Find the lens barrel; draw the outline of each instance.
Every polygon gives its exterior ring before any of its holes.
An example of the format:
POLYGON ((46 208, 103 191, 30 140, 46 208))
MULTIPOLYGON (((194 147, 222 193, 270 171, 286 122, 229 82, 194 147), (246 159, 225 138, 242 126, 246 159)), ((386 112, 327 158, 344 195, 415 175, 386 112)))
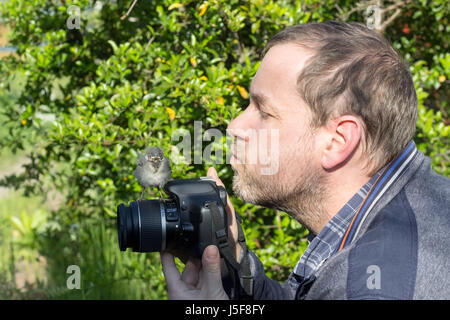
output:
POLYGON ((164 248, 166 229, 164 215, 165 213, 164 204, 158 200, 143 200, 139 201, 131 202, 129 208, 122 204, 117 207, 117 220, 119 247, 122 252, 129 248, 136 252, 151 252, 162 251, 164 248))

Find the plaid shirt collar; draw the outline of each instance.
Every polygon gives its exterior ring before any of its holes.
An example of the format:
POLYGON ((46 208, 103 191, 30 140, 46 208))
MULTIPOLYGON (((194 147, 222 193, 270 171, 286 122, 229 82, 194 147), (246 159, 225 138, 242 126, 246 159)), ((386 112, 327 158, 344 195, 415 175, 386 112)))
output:
POLYGON ((388 187, 405 168, 417 151, 414 142, 410 142, 401 155, 381 169, 356 193, 315 237, 311 232, 308 237, 309 245, 300 259, 293 271, 294 275, 296 279, 309 279, 314 273, 330 256, 336 252, 347 230, 351 224, 352 220, 358 212, 358 209, 364 204, 364 200, 374 185, 378 185, 375 189, 379 196, 387 189, 378 189, 380 185, 388 187), (383 175, 382 179, 378 181, 381 175, 383 175))

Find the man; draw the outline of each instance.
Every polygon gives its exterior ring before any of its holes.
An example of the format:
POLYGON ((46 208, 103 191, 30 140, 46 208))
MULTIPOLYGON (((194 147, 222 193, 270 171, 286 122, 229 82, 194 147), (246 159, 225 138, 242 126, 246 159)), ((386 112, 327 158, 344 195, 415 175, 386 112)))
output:
MULTIPOLYGON (((381 36, 360 24, 328 22, 303 25, 287 28, 270 40, 263 53, 263 59, 250 87, 251 100, 247 109, 229 124, 228 132, 249 149, 254 136, 244 133, 264 129, 278 133, 278 157, 269 160, 278 162, 276 174, 261 175, 262 163, 248 163, 248 151, 243 160, 239 154, 230 161, 235 172, 233 190, 245 201, 285 211, 310 230, 309 246, 285 283, 281 285, 265 276, 262 264, 252 252, 236 244, 235 253, 238 262, 247 261, 251 267, 254 299, 450 299, 450 180, 432 172, 428 158, 418 151, 412 140, 417 119, 418 103, 411 75, 389 43, 381 36)), ((182 276, 177 272, 171 253, 162 253, 161 257, 169 295, 173 299, 227 299, 221 280, 218 249, 210 245, 204 252, 202 262, 188 261, 182 276)), ((237 231, 233 208, 229 202, 227 210, 232 221, 230 229, 236 241, 237 231)), ((222 184, 214 169, 210 168, 207 173, 222 184)))

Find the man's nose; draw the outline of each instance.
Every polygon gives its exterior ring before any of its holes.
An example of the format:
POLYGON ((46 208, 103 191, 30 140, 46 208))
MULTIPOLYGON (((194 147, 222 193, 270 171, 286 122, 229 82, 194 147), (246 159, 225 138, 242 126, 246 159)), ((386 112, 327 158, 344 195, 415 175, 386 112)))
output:
POLYGON ((245 131, 251 128, 252 128, 252 120, 250 116, 251 112, 250 107, 247 107, 241 114, 230 122, 226 130, 228 134, 235 136, 239 132, 245 131))

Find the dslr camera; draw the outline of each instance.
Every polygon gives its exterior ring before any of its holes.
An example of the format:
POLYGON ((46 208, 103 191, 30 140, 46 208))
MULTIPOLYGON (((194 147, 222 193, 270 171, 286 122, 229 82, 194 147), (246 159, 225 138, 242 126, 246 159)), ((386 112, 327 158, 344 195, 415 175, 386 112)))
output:
POLYGON ((178 250, 185 252, 191 257, 200 258, 205 248, 210 245, 221 246, 221 242, 228 241, 228 225, 225 207, 227 203, 227 194, 225 188, 217 186, 213 178, 209 177, 199 177, 201 178, 172 180, 166 183, 164 190, 169 197, 165 199, 133 201, 128 207, 121 203, 117 208, 117 217, 118 239, 120 250, 124 251, 129 248, 136 252, 156 252, 178 250))

